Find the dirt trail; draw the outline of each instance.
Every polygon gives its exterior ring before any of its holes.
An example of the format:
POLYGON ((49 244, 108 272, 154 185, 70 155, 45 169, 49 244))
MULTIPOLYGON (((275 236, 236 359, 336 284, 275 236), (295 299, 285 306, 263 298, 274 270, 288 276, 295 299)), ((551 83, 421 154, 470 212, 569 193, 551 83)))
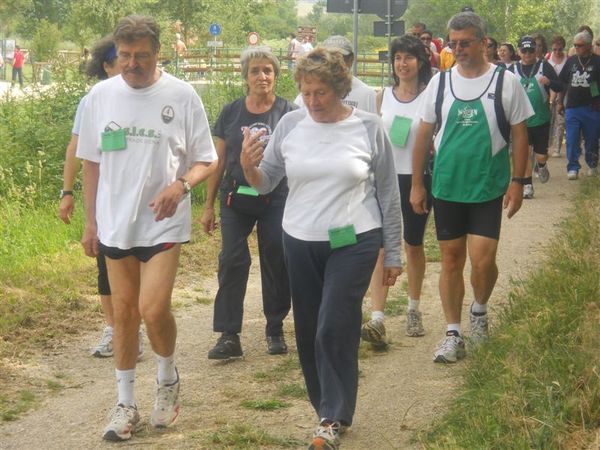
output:
MULTIPOLYGON (((301 377, 291 357, 272 357, 265 353, 258 270, 253 266, 247 297, 242 342, 246 358, 235 363, 221 364, 207 361, 206 355, 216 338, 212 331, 212 305, 197 300, 201 298, 213 298, 216 290, 216 276, 209 279, 196 279, 188 274, 179 277, 174 299, 179 332, 177 362, 182 378, 182 414, 175 427, 160 434, 148 427, 121 446, 159 449, 228 448, 220 444, 211 444, 211 434, 232 424, 266 431, 271 435, 295 439, 303 449, 317 418, 305 399, 285 399, 290 406, 273 412, 252 410, 240 406, 240 401, 279 398, 276 388, 286 384, 301 383, 301 377)), ((437 291, 438 263, 430 263, 427 270, 422 307, 427 334, 422 338, 404 337, 404 316, 387 318, 388 332, 393 341, 389 352, 362 359, 358 405, 353 428, 342 440, 342 449, 372 449, 374 435, 382 439, 381 449, 402 449, 414 447, 409 441, 414 431, 422 428, 445 411, 450 397, 459 379, 461 365, 447 366, 432 363, 431 357, 434 346, 443 334, 444 326, 437 291)), ((98 330, 88 330, 80 336, 64 342, 55 352, 34 358, 23 368, 27 373, 43 379, 59 379, 64 388, 55 395, 46 399, 40 407, 17 421, 0 424, 0 449, 81 449, 114 448, 114 444, 104 443, 100 437, 106 414, 115 397, 113 361, 89 358, 86 353, 98 337, 98 330)), ((500 276, 491 301, 493 326, 494 311, 507 296, 511 278, 522 278, 542 257, 544 244, 551 240, 557 225, 570 210, 571 201, 579 182, 567 182, 564 168, 565 158, 550 160, 551 180, 545 185, 536 184, 535 200, 525 200, 522 210, 511 220, 504 219, 498 258, 500 276)), ((136 392, 142 419, 147 422, 153 399, 155 368, 154 359, 148 351, 138 366, 136 392)), ((288 342, 295 352, 291 320, 287 318, 286 329, 288 342)), ((238 444, 235 448, 281 448, 275 446, 238 444)), ((472 297, 468 288, 465 303, 470 303, 472 297)))

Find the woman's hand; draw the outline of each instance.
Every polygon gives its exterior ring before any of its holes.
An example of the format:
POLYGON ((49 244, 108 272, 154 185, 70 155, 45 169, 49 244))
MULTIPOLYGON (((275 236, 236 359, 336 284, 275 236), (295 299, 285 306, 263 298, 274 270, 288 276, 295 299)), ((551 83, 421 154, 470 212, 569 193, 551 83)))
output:
POLYGON ((266 133, 267 129, 263 129, 253 134, 248 127, 245 127, 243 131, 244 138, 242 144, 242 149, 240 157, 240 162, 244 170, 247 170, 258 166, 263 157, 264 149, 264 145, 260 138, 266 133))

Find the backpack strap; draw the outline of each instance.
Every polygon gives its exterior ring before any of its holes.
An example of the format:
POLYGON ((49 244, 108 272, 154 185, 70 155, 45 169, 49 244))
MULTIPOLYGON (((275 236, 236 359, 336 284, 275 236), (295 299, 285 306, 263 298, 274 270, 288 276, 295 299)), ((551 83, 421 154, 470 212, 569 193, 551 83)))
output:
POLYGON ((439 81, 435 105, 435 110, 437 122, 437 127, 438 131, 441 127, 442 119, 442 105, 444 96, 445 86, 445 76, 447 71, 441 71, 439 75, 439 81))
POLYGON ((510 141, 510 134, 511 128, 509 123, 506 118, 505 112, 502 103, 502 98, 503 84, 504 76, 506 69, 499 67, 498 70, 498 76, 496 84, 494 102, 494 106, 496 117, 497 123, 501 134, 506 142, 509 143, 510 141))

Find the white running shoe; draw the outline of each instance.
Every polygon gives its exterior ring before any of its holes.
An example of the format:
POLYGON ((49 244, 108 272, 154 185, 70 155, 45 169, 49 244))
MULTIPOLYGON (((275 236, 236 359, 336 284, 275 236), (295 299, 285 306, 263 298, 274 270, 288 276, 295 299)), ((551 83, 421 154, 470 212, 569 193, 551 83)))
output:
POLYGON ((534 196, 534 189, 532 184, 525 184, 523 188, 523 198, 526 199, 532 199, 534 196))
POLYGON ((587 169, 587 173, 586 173, 588 177, 597 177, 598 175, 598 168, 596 167, 591 167, 587 169))
POLYGON ((434 362, 443 363, 456 363, 459 359, 463 359, 466 355, 465 344, 463 339, 461 336, 453 334, 452 332, 448 332, 444 339, 439 342, 437 348, 434 353, 434 362))
POLYGON ((567 175, 568 180, 577 180, 578 178, 578 172, 575 170, 569 170, 567 174, 567 175))
POLYGON ((406 324, 406 335, 412 337, 419 337, 424 335, 425 333, 422 321, 422 313, 417 310, 410 309, 407 311, 406 324))
POLYGON ((337 450, 340 444, 339 437, 341 426, 338 422, 324 422, 319 425, 314 433, 310 444, 308 448, 310 450, 337 450))
POLYGON ((537 172, 538 177, 541 183, 545 183, 549 180, 550 176, 550 174, 548 168, 548 164, 543 165, 545 166, 537 166, 538 169, 537 172))
POLYGON ((488 332, 488 314, 480 315, 476 315, 471 312, 470 315, 470 332, 469 339, 472 344, 477 345, 482 343, 486 341, 489 337, 488 332))
POLYGON ((125 406, 121 404, 117 404, 111 411, 109 415, 109 423, 103 433, 103 439, 110 441, 122 441, 129 440, 134 432, 139 430, 141 424, 140 421, 140 417, 136 406, 125 406))
POLYGON ((363 324, 361 332, 361 336, 363 340, 369 342, 377 347, 385 347, 387 344, 386 331, 385 326, 383 320, 371 320, 363 324))
POLYGON ((178 373, 176 368, 177 376, 177 380, 173 383, 169 385, 157 385, 156 397, 150 421, 151 425, 156 428, 165 428, 173 424, 179 415, 180 409, 178 398, 180 386, 180 381, 178 373))
POLYGON ((101 338, 99 342, 91 351, 91 355, 100 358, 113 357, 113 348, 112 343, 113 331, 112 327, 108 326, 104 328, 101 338))

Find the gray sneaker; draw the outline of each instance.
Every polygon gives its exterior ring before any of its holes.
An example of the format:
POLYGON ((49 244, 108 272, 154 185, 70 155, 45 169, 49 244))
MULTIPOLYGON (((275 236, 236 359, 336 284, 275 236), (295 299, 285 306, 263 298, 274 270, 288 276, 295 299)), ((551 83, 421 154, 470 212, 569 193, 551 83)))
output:
POLYGON ((361 336, 363 340, 372 344, 376 346, 386 346, 387 344, 386 332, 383 320, 371 320, 363 324, 361 332, 361 336))
POLYGON ((125 406, 121 404, 117 404, 111 411, 109 415, 109 423, 103 433, 103 439, 110 441, 122 441, 129 440, 134 432, 139 430, 141 424, 140 421, 140 416, 135 406, 125 406))
POLYGON ((151 425, 156 428, 165 428, 174 423, 178 416, 180 411, 180 405, 178 399, 180 384, 179 376, 177 371, 177 380, 173 383, 168 385, 162 384, 157 385, 157 389, 155 401, 150 421, 151 425))
POLYGON ((434 354, 433 361, 439 363, 455 363, 466 356, 465 344, 463 338, 450 332, 448 332, 444 339, 439 342, 434 354))
POLYGON ((568 181, 569 180, 577 180, 578 178, 578 171, 574 170, 569 170, 567 174, 568 181))
POLYGON ((543 165, 545 166, 537 166, 538 170, 537 171, 538 176, 541 183, 545 183, 549 180, 550 176, 550 174, 548 168, 548 164, 543 165))
POLYGON ((339 422, 330 422, 332 423, 322 422, 317 428, 313 435, 311 442, 308 448, 310 450, 337 450, 340 444, 339 439, 340 429, 341 427, 339 422))
POLYGON ((470 312, 470 332, 469 339, 472 344, 477 345, 482 343, 486 341, 489 337, 488 330, 488 314, 480 315, 476 315, 470 312))
POLYGON ((409 309, 407 312, 406 325, 406 335, 412 337, 419 337, 425 334, 424 328, 422 322, 422 315, 421 311, 409 309))
POLYGON ((101 338, 99 342, 91 351, 91 355, 95 357, 102 358, 113 357, 113 348, 112 343, 113 331, 112 327, 108 326, 104 328, 101 338))
POLYGON ((534 195, 534 189, 532 184, 525 184, 523 188, 523 198, 526 199, 533 199, 534 195))

